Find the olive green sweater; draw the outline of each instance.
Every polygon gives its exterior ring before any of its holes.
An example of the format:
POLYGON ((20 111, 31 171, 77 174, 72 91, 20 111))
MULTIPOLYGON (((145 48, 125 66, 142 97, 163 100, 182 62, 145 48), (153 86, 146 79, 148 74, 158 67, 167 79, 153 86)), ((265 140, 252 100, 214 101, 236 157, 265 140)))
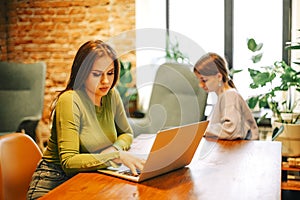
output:
POLYGON ((71 90, 63 93, 59 98, 56 105, 50 140, 42 158, 46 161, 60 165, 67 175, 72 175, 82 171, 92 171, 110 166, 111 160, 119 157, 119 152, 100 154, 103 149, 113 145, 116 149, 129 150, 133 137, 132 130, 127 120, 126 115, 119 93, 113 88, 106 96, 102 97, 102 103, 101 107, 95 106, 85 92, 80 90, 75 91, 71 90))

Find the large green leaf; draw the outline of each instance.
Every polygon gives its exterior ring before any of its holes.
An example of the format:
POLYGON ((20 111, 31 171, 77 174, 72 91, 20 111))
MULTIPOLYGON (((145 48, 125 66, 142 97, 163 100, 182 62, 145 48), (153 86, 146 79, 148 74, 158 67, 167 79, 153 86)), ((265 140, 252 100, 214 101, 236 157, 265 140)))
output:
POLYGON ((299 50, 300 48, 300 43, 299 43, 296 45, 286 46, 285 49, 288 50, 294 50, 292 49, 296 50, 299 50))
POLYGON ((257 96, 253 97, 252 97, 247 100, 248 105, 250 109, 254 109, 258 101, 259 97, 257 96))
POLYGON ((295 64, 300 65, 300 62, 292 62, 295 64))
POLYGON ((259 108, 264 108, 269 106, 268 101, 268 95, 264 95, 263 97, 259 99, 259 108))
POLYGON ((258 43, 255 49, 255 51, 258 51, 262 49, 263 45, 263 43, 259 43, 259 45, 258 43))
POLYGON ((125 71, 121 77, 120 75, 120 82, 123 84, 131 83, 132 81, 132 76, 130 71, 126 71, 126 73, 125 71))
POLYGON ((276 76, 276 74, 268 72, 260 72, 260 71, 249 68, 248 69, 248 70, 252 79, 253 83, 250 84, 250 87, 253 89, 264 86, 268 83, 272 81, 276 76))
POLYGON ((247 43, 248 49, 252 51, 253 52, 254 52, 258 51, 262 49, 263 45, 262 43, 257 44, 255 40, 256 39, 251 38, 249 39, 248 39, 247 43))
POLYGON ((253 63, 259 63, 257 62, 261 61, 261 59, 263 55, 264 54, 260 53, 259 54, 252 56, 251 59, 253 63))
POLYGON ((256 46, 257 46, 256 41, 252 38, 250 39, 248 39, 247 45, 249 50, 252 50, 250 51, 255 52, 256 46))
POLYGON ((120 61, 120 78, 119 83, 123 84, 124 85, 128 84, 126 83, 131 83, 133 79, 132 80, 132 75, 130 69, 131 71, 131 62, 124 62, 120 61))

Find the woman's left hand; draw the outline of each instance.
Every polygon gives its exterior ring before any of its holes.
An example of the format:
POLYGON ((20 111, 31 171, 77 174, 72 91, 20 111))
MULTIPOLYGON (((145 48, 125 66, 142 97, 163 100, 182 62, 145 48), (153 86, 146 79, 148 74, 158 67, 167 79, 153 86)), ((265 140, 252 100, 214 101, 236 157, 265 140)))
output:
MULTIPOLYGON (((137 169, 142 170, 145 163, 145 160, 140 158, 133 155, 129 152, 123 151, 119 151, 120 157, 113 160, 112 161, 116 163, 121 164, 121 163, 127 166, 131 171, 134 175, 138 175, 137 170, 137 169)), ((102 151, 101 154, 114 152, 118 151, 115 147, 111 146, 102 151)))
POLYGON ((125 165, 130 169, 133 174, 134 175, 138 175, 137 170, 137 169, 142 170, 144 166, 145 162, 145 160, 140 158, 133 155, 129 152, 123 151, 119 151, 120 155, 120 158, 114 159, 113 161, 117 163, 121 163, 125 165))

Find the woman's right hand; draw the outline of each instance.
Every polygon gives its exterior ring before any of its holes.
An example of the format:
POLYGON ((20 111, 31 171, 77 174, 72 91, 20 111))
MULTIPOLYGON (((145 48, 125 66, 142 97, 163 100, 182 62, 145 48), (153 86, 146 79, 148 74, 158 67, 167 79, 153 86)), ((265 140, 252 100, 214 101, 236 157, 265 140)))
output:
POLYGON ((123 151, 119 151, 120 157, 113 160, 113 161, 117 163, 121 163, 125 165, 130 169, 133 174, 134 175, 138 175, 137 170, 137 169, 142 170, 144 166, 145 162, 145 160, 137 157, 133 155, 129 152, 123 151))

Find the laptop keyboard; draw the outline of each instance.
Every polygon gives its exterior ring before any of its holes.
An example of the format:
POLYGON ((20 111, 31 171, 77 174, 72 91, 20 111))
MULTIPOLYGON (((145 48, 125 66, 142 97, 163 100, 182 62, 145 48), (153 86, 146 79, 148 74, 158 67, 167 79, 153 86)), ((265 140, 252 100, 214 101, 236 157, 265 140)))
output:
POLYGON ((119 171, 118 172, 118 173, 131 176, 136 177, 138 177, 140 174, 140 170, 137 169, 137 173, 139 174, 135 175, 129 170, 119 171))

